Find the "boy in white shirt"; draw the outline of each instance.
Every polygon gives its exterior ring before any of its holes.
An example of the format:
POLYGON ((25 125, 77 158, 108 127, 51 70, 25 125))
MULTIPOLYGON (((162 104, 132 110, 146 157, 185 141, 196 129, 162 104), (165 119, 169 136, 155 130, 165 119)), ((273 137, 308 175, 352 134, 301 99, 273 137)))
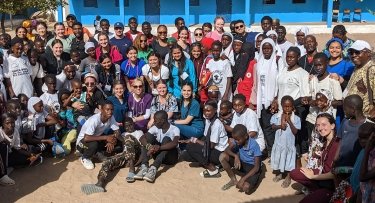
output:
POLYGON ((154 115, 154 126, 149 129, 147 133, 140 138, 141 144, 147 149, 147 153, 142 154, 142 165, 140 171, 133 177, 136 179, 143 179, 149 182, 154 182, 158 168, 160 167, 162 163, 170 165, 175 165, 178 161, 178 152, 177 148, 180 135, 180 130, 176 126, 169 124, 168 119, 168 114, 164 111, 157 111, 154 115), (148 169, 149 156, 152 155, 154 159, 153 163, 148 169))

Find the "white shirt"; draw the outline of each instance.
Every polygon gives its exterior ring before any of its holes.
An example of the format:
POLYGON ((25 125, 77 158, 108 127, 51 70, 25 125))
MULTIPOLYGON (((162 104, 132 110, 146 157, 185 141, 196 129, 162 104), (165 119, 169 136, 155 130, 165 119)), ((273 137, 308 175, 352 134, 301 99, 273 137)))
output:
POLYGON ((4 74, 5 78, 9 78, 15 95, 22 93, 26 94, 29 98, 33 95, 33 85, 31 79, 32 73, 32 69, 30 64, 27 58, 24 56, 17 58, 11 55, 7 58, 7 63, 4 63, 4 74))
POLYGON ((278 46, 279 46, 282 53, 282 57, 284 65, 285 66, 287 66, 286 59, 287 50, 292 46, 294 45, 291 42, 287 41, 286 41, 282 44, 278 44, 278 46))
POLYGON ((32 67, 32 79, 34 82, 35 78, 39 78, 40 79, 44 77, 45 75, 43 68, 40 63, 36 62, 37 63, 33 66, 32 67))
POLYGON ((83 139, 85 134, 92 136, 101 136, 104 132, 106 129, 110 128, 115 131, 119 129, 119 128, 115 119, 113 116, 105 123, 102 123, 101 118, 101 113, 97 113, 90 117, 83 125, 79 135, 78 136, 76 144, 77 142, 77 144, 83 139))
MULTIPOLYGON (((220 100, 224 94, 227 87, 227 79, 233 77, 233 76, 230 63, 229 60, 225 59, 227 60, 222 60, 214 61, 216 60, 211 60, 208 62, 206 67, 210 70, 211 74, 210 85, 216 85, 219 89, 220 92, 219 99, 220 100)), ((231 86, 228 93, 228 99, 231 100, 232 95, 231 86)))
POLYGON ((131 133, 127 132, 122 133, 121 135, 124 139, 127 135, 130 135, 134 137, 140 142, 140 139, 143 134, 144 133, 140 130, 135 130, 135 131, 131 133))
MULTIPOLYGON (((229 146, 228 141, 227 132, 226 134, 225 128, 221 121, 218 119, 216 119, 213 124, 211 128, 210 142, 214 143, 216 144, 214 148, 222 152, 229 146)), ((207 136, 207 134, 209 127, 211 123, 210 121, 206 119, 205 124, 204 135, 207 136)))
POLYGON ((310 96, 309 91, 309 73, 303 69, 302 68, 298 68, 292 71, 288 71, 286 68, 280 73, 277 79, 278 95, 278 102, 280 106, 282 97, 289 95, 295 100, 301 97, 303 97, 310 96))
POLYGON ((167 80, 169 79, 169 70, 166 66, 162 65, 161 67, 160 74, 155 76, 155 75, 152 74, 152 71, 149 65, 150 64, 145 64, 142 68, 142 75, 145 76, 150 77, 148 78, 155 82, 159 81, 160 79, 167 80))
POLYGON ((241 114, 235 113, 233 116, 232 122, 230 126, 232 128, 234 128, 237 124, 241 124, 245 126, 246 127, 248 132, 257 132, 257 134, 255 138, 254 138, 257 142, 262 152, 265 148, 265 144, 264 135, 257 116, 255 112, 252 110, 248 108, 247 107, 245 111, 241 114))
POLYGON ((60 105, 58 99, 58 93, 52 94, 45 92, 40 97, 41 101, 42 100, 44 107, 47 111, 48 112, 59 112, 60 108, 60 105))
POLYGON ((162 129, 159 129, 155 126, 151 127, 147 132, 155 136, 157 141, 160 143, 162 143, 162 140, 166 137, 168 137, 173 141, 174 138, 180 136, 180 130, 176 126, 172 125, 171 124, 167 132, 165 133, 163 133, 162 129))

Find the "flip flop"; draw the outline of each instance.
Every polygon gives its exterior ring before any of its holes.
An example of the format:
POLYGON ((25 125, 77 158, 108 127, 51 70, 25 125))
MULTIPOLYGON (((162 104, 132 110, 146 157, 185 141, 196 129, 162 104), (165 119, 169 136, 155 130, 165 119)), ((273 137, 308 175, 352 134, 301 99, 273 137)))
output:
POLYGON ((129 183, 134 183, 136 179, 134 178, 135 174, 133 172, 129 172, 127 178, 126 176, 126 181, 129 183))
POLYGON ((274 181, 272 182, 280 182, 278 181, 282 180, 282 176, 280 175, 275 176, 272 180, 274 181))
POLYGON ((281 185, 282 188, 288 188, 290 186, 291 182, 291 180, 289 179, 285 179, 281 185))
POLYGON ((96 193, 100 193, 105 192, 105 189, 94 184, 85 184, 81 185, 81 191, 87 195, 93 194, 96 193))
POLYGON ((200 175, 204 177, 205 178, 217 178, 221 177, 221 175, 219 171, 215 174, 211 175, 208 171, 207 169, 203 171, 203 173, 202 171, 200 175))
POLYGON ((227 183, 223 186, 222 187, 221 189, 224 191, 229 189, 234 186, 236 185, 231 181, 227 183))

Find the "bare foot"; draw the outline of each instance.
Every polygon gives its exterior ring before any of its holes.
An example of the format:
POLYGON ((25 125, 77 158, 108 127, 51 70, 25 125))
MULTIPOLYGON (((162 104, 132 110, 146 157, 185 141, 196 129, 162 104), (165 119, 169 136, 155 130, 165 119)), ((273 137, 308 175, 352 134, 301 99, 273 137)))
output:
POLYGON ((287 177, 286 179, 285 177, 285 179, 281 185, 282 188, 288 188, 291 183, 291 179, 287 177))
POLYGON ((237 181, 232 180, 230 181, 223 186, 222 187, 221 189, 224 191, 229 189, 234 186, 236 186, 237 182, 237 181))

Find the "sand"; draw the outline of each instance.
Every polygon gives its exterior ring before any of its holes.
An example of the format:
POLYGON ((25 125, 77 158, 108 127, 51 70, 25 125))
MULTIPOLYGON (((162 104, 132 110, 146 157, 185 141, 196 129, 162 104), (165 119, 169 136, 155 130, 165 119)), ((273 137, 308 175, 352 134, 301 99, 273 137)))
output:
POLYGON ((141 202, 240 202, 273 202, 284 203, 297 202, 304 196, 300 195, 294 195, 295 190, 292 188, 301 187, 294 182, 288 189, 281 188, 281 182, 275 184, 272 180, 273 176, 266 159, 264 162, 267 169, 259 186, 253 194, 249 195, 240 192, 233 187, 227 191, 222 191, 220 187, 230 180, 224 171, 222 174, 222 178, 203 179, 199 174, 203 169, 201 168, 191 168, 188 163, 184 162, 179 163, 173 167, 166 167, 162 166, 159 170, 155 183, 149 183, 145 181, 138 181, 134 183, 126 183, 125 178, 129 169, 125 168, 116 171, 111 175, 110 180, 106 188, 108 192, 86 195, 80 191, 80 185, 88 183, 96 183, 96 178, 101 165, 97 162, 94 170, 85 170, 76 156, 71 155, 62 159, 52 158, 46 159, 43 164, 33 167, 15 169, 10 175, 16 182, 15 186, 0 187, 0 202, 4 203, 11 202, 141 202))

